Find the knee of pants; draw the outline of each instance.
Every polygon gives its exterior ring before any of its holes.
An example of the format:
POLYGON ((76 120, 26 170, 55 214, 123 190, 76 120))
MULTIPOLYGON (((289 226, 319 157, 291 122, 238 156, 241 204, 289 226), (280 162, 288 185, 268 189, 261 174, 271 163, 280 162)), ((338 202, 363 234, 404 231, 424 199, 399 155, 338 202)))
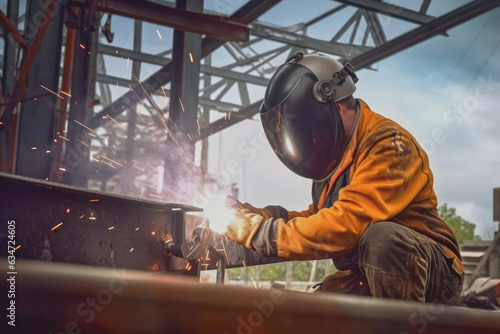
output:
POLYGON ((383 221, 372 224, 365 232, 360 239, 358 249, 360 262, 359 263, 360 266, 369 265, 375 265, 383 267, 390 266, 390 263, 394 263, 395 258, 399 258, 397 262, 404 262, 409 250, 409 245, 404 242, 404 229, 407 229, 397 223, 383 221))

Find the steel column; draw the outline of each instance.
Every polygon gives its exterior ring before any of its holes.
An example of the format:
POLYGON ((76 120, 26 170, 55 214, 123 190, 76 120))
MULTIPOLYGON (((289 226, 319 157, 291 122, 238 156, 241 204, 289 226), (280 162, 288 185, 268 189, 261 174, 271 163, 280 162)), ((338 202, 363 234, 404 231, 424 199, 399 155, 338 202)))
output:
POLYGON ((198 34, 202 34, 223 40, 235 41, 240 42, 247 41, 249 37, 249 30, 245 23, 230 17, 225 17, 205 14, 198 12, 187 11, 179 7, 173 8, 166 5, 142 0, 107 0, 98 2, 97 6, 97 10, 105 12, 112 13, 144 21, 172 27, 177 30, 192 32, 198 34))
MULTIPOLYGON (((57 181, 76 186, 87 187, 91 137, 89 129, 83 126, 92 114, 92 109, 89 104, 94 101, 95 85, 96 57, 97 45, 97 32, 92 29, 94 12, 88 8, 81 8, 80 13, 83 24, 76 34, 74 50, 74 59, 72 72, 71 95, 72 95, 68 117, 68 128, 66 145, 63 162, 61 166, 56 166, 59 172, 57 181)), ((60 137, 56 140, 65 140, 60 137)))
MULTIPOLYGON (((18 79, 11 98, 40 95, 48 92, 42 86, 58 93, 63 21, 63 7, 54 1, 48 2, 31 1, 28 8, 25 34, 30 48, 20 71, 18 79), (29 74, 23 71, 31 66, 29 74), (23 84, 27 87, 27 92, 22 88, 23 84), (45 14, 45 19, 40 19, 45 14)), ((52 156, 46 152, 52 149, 56 119, 56 108, 59 97, 51 94, 47 97, 24 102, 21 109, 19 131, 19 139, 16 168, 16 174, 42 179, 49 177, 52 156)), ((14 108, 15 104, 7 105, 6 113, 10 112, 9 107, 14 108)))
MULTIPOLYGON (((201 35, 187 32, 175 29, 174 33, 173 46, 173 57, 172 62, 173 66, 172 77, 172 81, 170 93, 170 119, 183 134, 188 135, 192 138, 197 131, 197 121, 199 86, 201 47, 201 35)), ((179 9, 187 10, 197 12, 203 12, 203 0, 177 0, 176 4, 179 9)))

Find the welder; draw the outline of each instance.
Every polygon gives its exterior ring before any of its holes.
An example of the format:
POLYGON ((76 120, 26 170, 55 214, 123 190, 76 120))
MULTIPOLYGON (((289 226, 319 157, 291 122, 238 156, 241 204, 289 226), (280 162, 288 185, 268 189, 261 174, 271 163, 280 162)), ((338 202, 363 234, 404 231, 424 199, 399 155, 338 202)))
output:
POLYGON ((229 238, 265 256, 276 256, 285 260, 307 260, 332 259, 338 271, 326 277, 317 289, 322 292, 337 292, 403 300, 455 304, 462 289, 464 271, 458 246, 453 231, 438 217, 436 196, 433 187, 433 178, 427 155, 414 137, 399 124, 374 112, 364 101, 353 97, 358 79, 350 63, 344 65, 329 56, 318 54, 305 54, 298 52, 278 68, 268 84, 260 111, 261 120, 269 143, 281 162, 298 175, 312 180, 312 204, 305 211, 288 211, 280 206, 269 206, 261 210, 247 203, 240 204, 235 218, 230 221, 225 232, 229 238))

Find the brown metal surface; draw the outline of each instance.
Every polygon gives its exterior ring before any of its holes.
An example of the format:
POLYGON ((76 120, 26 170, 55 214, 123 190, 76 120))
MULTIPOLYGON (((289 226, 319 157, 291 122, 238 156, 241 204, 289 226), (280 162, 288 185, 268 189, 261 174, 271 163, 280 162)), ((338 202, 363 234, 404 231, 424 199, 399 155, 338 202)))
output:
POLYGON ((242 42, 247 41, 249 37, 249 28, 242 22, 232 18, 225 17, 186 11, 170 7, 149 1, 139 0, 102 0, 97 2, 97 10, 104 12, 121 15, 135 19, 172 27, 176 29, 187 31, 227 41, 242 42))
MULTIPOLYGON (((273 289, 267 290, 232 286, 202 285, 191 279, 162 274, 31 261, 18 261, 15 265, 16 274, 8 275, 15 278, 15 294, 16 330, 23 333, 61 333, 214 333, 364 333, 418 333, 435 334, 466 333, 497 334, 500 330, 500 317, 497 311, 483 311, 432 304, 407 302, 325 293, 312 294, 273 289)), ((0 257, 0 270, 5 273, 10 271, 7 267, 7 259, 0 257)), ((1 284, 4 292, 9 288, 8 281, 4 279, 1 284)))
POLYGON ((57 4, 57 0, 49 0, 39 28, 31 46, 29 48, 21 68, 13 90, 0 121, 0 130, 8 126, 17 103, 12 101, 21 100, 25 98, 28 91, 28 80, 30 71, 43 39, 57 4))

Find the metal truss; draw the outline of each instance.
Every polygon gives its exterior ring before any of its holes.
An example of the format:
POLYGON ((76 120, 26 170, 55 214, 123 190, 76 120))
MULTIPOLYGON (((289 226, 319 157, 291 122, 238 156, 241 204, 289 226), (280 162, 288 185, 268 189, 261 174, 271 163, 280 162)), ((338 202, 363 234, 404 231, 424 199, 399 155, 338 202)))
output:
MULTIPOLYGON (((408 7, 394 5, 392 1, 360 0, 345 0, 331 1, 331 7, 324 12, 306 21, 296 14, 297 21, 287 26, 272 25, 257 19, 272 7, 277 14, 291 4, 289 0, 249 0, 231 15, 205 11, 206 18, 198 13, 184 14, 188 20, 201 20, 207 27, 217 15, 224 18, 219 27, 202 38, 199 71, 192 71, 187 74, 199 78, 199 88, 192 92, 198 99, 196 114, 197 131, 187 134, 192 143, 205 139, 209 136, 241 121, 252 117, 258 112, 263 90, 277 67, 289 56, 298 51, 319 52, 331 55, 343 62, 350 61, 357 69, 368 68, 377 62, 415 44, 439 34, 445 35, 447 30, 500 5, 500 1, 475 0, 438 17, 430 15, 431 0, 405 3, 408 7), (242 25, 249 28, 250 38, 246 41, 224 41, 211 36, 241 40, 242 25), (320 38, 313 33, 317 25, 332 27, 331 31, 325 31, 320 38), (388 32, 388 19, 403 23, 392 27, 388 32), (238 27, 239 32, 231 32, 231 27, 238 27), (402 31, 393 31, 400 26, 402 31)), ((120 7, 120 1, 99 1, 94 2, 98 9, 112 13, 126 15, 135 19, 133 30, 133 48, 125 48, 99 42, 97 49, 95 81, 99 106, 85 125, 93 130, 91 168, 100 171, 102 175, 113 175, 113 169, 147 154, 148 148, 158 137, 176 127, 170 116, 170 88, 172 84, 173 45, 157 54, 150 54, 142 51, 142 18, 147 20, 152 8, 169 10, 172 17, 179 13, 172 2, 152 0, 126 1, 126 7, 120 7), (110 60, 125 59, 133 65, 130 74, 117 76, 107 73, 110 60), (123 95, 113 99, 113 86, 125 87, 128 91, 123 95), (139 82, 148 66, 158 70, 139 82)), ((194 31, 184 22, 168 22, 160 14, 148 21, 194 31)), ((105 178, 100 177, 100 187, 106 189, 105 178)), ((74 3, 84 3, 84 0, 73 0, 74 3)), ((206 143, 202 155, 206 158, 206 143)))

